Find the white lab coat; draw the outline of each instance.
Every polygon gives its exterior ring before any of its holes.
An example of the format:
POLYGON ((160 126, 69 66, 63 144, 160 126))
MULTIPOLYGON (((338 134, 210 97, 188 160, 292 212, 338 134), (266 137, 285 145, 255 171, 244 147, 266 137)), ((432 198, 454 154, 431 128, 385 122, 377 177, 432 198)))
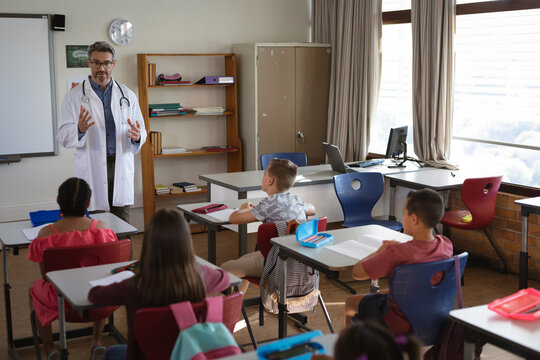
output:
MULTIPOLYGON (((58 138, 59 144, 67 148, 76 148, 75 159, 75 175, 87 181, 92 191, 91 203, 89 210, 109 210, 107 176, 106 141, 106 134, 103 104, 91 86, 90 82, 87 78, 84 83, 86 95, 90 98, 88 103, 83 103, 82 83, 69 90, 62 102, 59 121, 58 138), (78 137, 78 122, 81 105, 89 111, 95 124, 90 127, 79 142, 78 137)), ((134 92, 124 85, 120 83, 125 96, 129 99, 130 107, 124 106, 125 110, 123 115, 120 103, 121 93, 115 81, 112 78, 111 108, 116 127, 116 152, 113 206, 125 206, 134 204, 134 156, 145 142, 147 136, 144 122, 137 98, 134 92), (140 143, 134 145, 126 135, 129 128, 128 117, 133 124, 137 120, 141 126, 141 134, 140 143)))

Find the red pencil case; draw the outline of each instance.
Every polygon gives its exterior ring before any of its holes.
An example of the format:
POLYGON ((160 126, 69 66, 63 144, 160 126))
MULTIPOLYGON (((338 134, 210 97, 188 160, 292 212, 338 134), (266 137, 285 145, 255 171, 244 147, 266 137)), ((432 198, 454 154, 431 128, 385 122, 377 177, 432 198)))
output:
POLYGON ((227 206, 224 204, 213 204, 197 208, 192 210, 192 212, 197 213, 206 214, 217 211, 227 209, 227 206))

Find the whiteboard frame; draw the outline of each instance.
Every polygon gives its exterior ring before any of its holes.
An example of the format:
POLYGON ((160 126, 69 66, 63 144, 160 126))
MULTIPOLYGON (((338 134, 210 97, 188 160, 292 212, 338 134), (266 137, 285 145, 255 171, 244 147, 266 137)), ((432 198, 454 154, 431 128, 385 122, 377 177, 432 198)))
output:
POLYGON ((8 13, 0 13, 0 17, 7 18, 31 18, 47 19, 48 38, 49 60, 49 70, 51 93, 51 121, 53 141, 52 140, 53 147, 52 151, 34 153, 6 154, 0 154, 0 157, 13 156, 28 157, 32 157, 58 155, 57 126, 56 88, 55 73, 54 50, 54 42, 53 31, 51 30, 52 14, 30 14, 8 13))

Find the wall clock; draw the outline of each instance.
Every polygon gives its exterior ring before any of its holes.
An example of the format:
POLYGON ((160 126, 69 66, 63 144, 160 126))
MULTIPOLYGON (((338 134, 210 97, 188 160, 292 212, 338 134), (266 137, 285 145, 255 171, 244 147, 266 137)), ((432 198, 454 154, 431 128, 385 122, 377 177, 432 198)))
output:
POLYGON ((129 20, 123 19, 115 19, 111 24, 109 28, 109 35, 111 39, 115 44, 123 46, 130 44, 133 40, 135 36, 135 32, 133 24, 129 20))

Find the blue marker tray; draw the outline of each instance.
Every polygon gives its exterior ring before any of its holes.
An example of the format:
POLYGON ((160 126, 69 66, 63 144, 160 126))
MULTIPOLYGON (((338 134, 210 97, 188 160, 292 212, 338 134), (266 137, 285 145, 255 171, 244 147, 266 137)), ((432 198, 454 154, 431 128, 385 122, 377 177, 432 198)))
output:
POLYGON ((326 233, 318 233, 318 219, 314 219, 302 224, 297 227, 296 234, 296 239, 300 244, 302 246, 316 248, 333 241, 333 235, 326 233))
POLYGON ((260 346, 257 350, 258 359, 265 360, 277 360, 284 359, 305 360, 309 360, 313 354, 324 354, 325 352, 324 348, 320 343, 310 341, 312 338, 323 335, 320 330, 317 330, 289 337, 267 344, 260 346))

